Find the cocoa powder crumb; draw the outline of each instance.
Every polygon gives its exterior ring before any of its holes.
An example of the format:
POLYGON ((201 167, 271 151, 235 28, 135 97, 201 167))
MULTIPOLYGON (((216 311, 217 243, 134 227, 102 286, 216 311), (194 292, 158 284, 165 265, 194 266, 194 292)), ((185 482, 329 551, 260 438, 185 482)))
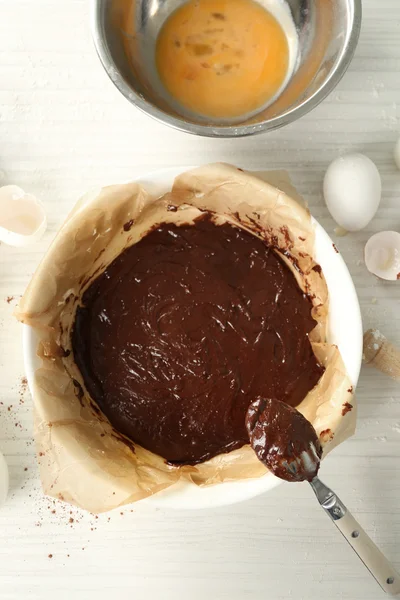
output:
POLYGON ((54 558, 53 557, 53 554, 49 554, 48 557, 50 559, 54 558))
POLYGON ((322 431, 321 430, 320 437, 321 441, 326 442, 327 442, 333 439, 334 435, 331 429, 330 430, 329 428, 322 431))
POLYGON ((74 384, 76 396, 77 396, 79 400, 82 400, 84 393, 83 389, 79 382, 75 379, 72 379, 73 384, 74 384))
POLYGON ((342 412, 342 416, 344 416, 353 409, 353 405, 348 402, 345 402, 343 405, 342 412))
POLYGON ((339 251, 334 243, 332 245, 336 253, 339 253, 339 251))
POLYGON ((135 220, 131 219, 123 225, 123 228, 125 232, 131 231, 130 230, 135 220))
POLYGON ((14 299, 14 296, 7 296, 6 301, 9 305, 14 299))

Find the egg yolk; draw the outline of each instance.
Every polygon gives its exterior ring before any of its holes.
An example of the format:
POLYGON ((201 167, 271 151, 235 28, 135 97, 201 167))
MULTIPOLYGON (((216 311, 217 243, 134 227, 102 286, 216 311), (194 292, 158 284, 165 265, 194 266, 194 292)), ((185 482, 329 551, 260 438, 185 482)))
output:
POLYGON ((156 62, 159 75, 166 89, 181 105, 196 113, 211 117, 230 118, 241 116, 256 110, 276 96, 285 81, 289 63, 289 47, 285 32, 274 16, 253 0, 191 0, 175 11, 166 21, 159 34, 156 49, 156 62))

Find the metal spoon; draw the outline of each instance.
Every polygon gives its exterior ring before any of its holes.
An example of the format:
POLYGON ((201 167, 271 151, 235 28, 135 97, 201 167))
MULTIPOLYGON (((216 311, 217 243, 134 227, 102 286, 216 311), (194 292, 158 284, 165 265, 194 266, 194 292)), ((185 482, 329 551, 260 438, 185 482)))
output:
POLYGON ((322 450, 317 434, 309 421, 295 409, 282 402, 276 400, 259 398, 250 405, 247 413, 246 424, 251 444, 258 458, 277 476, 289 482, 308 481, 314 491, 319 503, 330 517, 350 545, 385 592, 392 595, 400 594, 400 576, 351 514, 335 493, 320 480, 317 475, 320 465, 322 450))

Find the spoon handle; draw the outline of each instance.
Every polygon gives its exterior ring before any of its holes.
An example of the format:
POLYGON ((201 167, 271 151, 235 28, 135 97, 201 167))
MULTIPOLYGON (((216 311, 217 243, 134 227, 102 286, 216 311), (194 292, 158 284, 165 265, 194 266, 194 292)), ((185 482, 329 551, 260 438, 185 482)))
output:
POLYGON ((359 557, 385 592, 394 596, 400 593, 400 575, 394 568, 381 552, 334 492, 320 481, 318 477, 316 477, 310 482, 320 504, 329 515, 337 527, 359 557))

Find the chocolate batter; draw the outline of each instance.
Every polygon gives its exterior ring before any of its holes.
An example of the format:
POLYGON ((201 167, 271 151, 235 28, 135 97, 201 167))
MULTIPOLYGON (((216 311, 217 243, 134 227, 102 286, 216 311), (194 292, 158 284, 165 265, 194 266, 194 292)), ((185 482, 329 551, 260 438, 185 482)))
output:
POLYGON ((257 456, 276 476, 290 482, 311 481, 317 474, 319 469, 322 450, 316 431, 310 422, 296 409, 282 402, 272 399, 257 398, 249 407, 246 418, 246 424, 251 445, 257 456))
POLYGON ((116 429, 135 442, 176 464, 196 464, 249 443, 244 420, 249 404, 257 396, 270 395, 296 406, 317 383, 324 370, 316 361, 307 335, 315 327, 309 298, 300 290, 292 273, 271 248, 254 236, 228 224, 217 226, 206 216, 192 225, 163 224, 121 254, 91 285, 83 296, 83 306, 78 309, 72 336, 74 356, 89 393, 116 429))

